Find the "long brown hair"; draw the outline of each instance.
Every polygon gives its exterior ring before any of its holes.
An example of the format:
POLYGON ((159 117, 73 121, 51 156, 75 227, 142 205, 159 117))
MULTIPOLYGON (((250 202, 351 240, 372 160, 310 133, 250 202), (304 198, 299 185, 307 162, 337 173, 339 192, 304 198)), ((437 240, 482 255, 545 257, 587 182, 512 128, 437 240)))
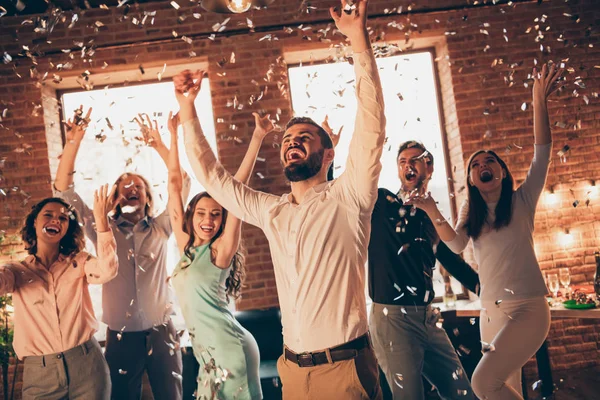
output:
POLYGON ((488 150, 479 150, 471 155, 468 162, 467 176, 468 198, 468 214, 467 219, 464 225, 468 236, 475 240, 480 236, 484 225, 488 216, 488 206, 477 188, 471 184, 470 176, 472 160, 480 154, 485 153, 493 156, 497 161, 505 172, 505 176, 502 180, 502 185, 500 197, 495 209, 495 220, 493 224, 493 229, 498 230, 504 226, 508 226, 512 218, 512 199, 514 191, 514 179, 506 164, 494 151, 488 150))
MULTIPOLYGON (((245 259, 243 246, 241 242, 232 260, 232 266, 230 274, 225 283, 227 302, 230 296, 237 300, 241 295, 242 286, 245 279, 245 259)), ((191 251, 195 241, 195 233, 193 223, 193 218, 197 203, 203 198, 213 198, 206 192, 201 192, 194 196, 189 203, 185 211, 183 221, 183 231, 189 235, 189 239, 184 248, 184 253, 190 260, 194 260, 191 251)), ((228 213, 226 209, 222 207, 222 222, 217 232, 209 242, 209 247, 211 251, 211 259, 214 255, 212 245, 222 234, 227 220, 228 213)))
POLYGON ((118 201, 120 194, 118 190, 118 185, 124 180, 133 176, 137 177, 143 181, 145 187, 147 202, 145 206, 144 215, 152 217, 152 212, 154 207, 154 203, 150 184, 148 180, 142 176, 135 173, 127 172, 120 175, 117 179, 114 184, 117 188, 112 198, 113 203, 116 204, 114 212, 113 218, 117 218, 121 215, 122 211, 118 201))
POLYGON ((57 203, 61 205, 66 209, 65 213, 69 215, 69 220, 67 232, 61 240, 59 244, 59 253, 63 255, 68 256, 75 254, 81 251, 85 248, 85 240, 84 233, 79 223, 79 218, 75 209, 68 203, 60 198, 53 197, 51 198, 45 198, 33 206, 31 211, 27 216, 23 227, 20 232, 22 239, 25 244, 25 248, 29 254, 37 254, 37 238, 34 224, 37 217, 45 205, 51 203, 57 203))

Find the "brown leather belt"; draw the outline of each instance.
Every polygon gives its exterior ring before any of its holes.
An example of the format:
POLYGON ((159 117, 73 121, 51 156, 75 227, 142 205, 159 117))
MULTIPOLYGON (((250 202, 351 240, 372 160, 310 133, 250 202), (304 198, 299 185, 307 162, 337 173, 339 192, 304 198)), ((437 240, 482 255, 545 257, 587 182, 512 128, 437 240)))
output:
POLYGON ((351 359, 357 356, 359 351, 370 346, 370 340, 368 334, 364 334, 358 338, 344 344, 318 352, 312 352, 296 353, 284 346, 284 355, 286 359, 297 364, 300 367, 308 367, 351 359), (328 352, 331 360, 328 359, 328 352))

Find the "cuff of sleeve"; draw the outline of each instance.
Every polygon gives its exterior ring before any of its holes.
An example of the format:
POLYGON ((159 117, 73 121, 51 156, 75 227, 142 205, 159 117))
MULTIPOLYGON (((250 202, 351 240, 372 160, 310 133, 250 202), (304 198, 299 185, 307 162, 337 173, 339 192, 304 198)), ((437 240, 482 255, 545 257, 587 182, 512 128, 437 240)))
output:
POLYGON ((56 188, 54 182, 52 185, 52 189, 54 194, 69 195, 71 195, 75 193, 75 190, 74 185, 70 185, 66 190, 61 191, 56 188))
POLYGON ((110 227, 109 226, 109 230, 105 232, 97 232, 97 237, 98 243, 102 242, 104 243, 114 241, 114 236, 110 227))

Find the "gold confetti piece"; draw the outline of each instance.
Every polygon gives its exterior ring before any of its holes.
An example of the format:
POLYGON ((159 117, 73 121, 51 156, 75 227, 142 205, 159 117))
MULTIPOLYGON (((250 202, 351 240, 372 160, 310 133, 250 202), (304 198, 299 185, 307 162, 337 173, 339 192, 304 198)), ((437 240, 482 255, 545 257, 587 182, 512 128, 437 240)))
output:
POLYGON ((119 374, 124 375, 126 375, 128 372, 125 370, 120 369, 118 370, 119 374))
POLYGON ((180 8, 179 4, 177 2, 173 1, 172 2, 171 0, 170 5, 177 10, 181 9, 180 8))

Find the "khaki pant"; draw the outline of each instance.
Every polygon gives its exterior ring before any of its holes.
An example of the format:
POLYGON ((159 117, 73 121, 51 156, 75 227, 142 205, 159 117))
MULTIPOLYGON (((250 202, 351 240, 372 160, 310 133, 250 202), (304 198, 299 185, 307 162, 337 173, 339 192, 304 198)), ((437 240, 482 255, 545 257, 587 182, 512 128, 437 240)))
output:
POLYGON ((373 349, 369 347, 358 351, 356 356, 352 359, 310 367, 300 367, 296 364, 288 360, 282 355, 279 359, 277 365, 282 384, 283 400, 382 400, 382 393, 379 382, 378 364, 373 349))
POLYGON ((108 367, 97 340, 93 338, 86 342, 65 352, 41 356, 31 356, 25 357, 22 395, 24 400, 44 399, 49 400, 106 400, 110 399, 111 383, 108 367))

